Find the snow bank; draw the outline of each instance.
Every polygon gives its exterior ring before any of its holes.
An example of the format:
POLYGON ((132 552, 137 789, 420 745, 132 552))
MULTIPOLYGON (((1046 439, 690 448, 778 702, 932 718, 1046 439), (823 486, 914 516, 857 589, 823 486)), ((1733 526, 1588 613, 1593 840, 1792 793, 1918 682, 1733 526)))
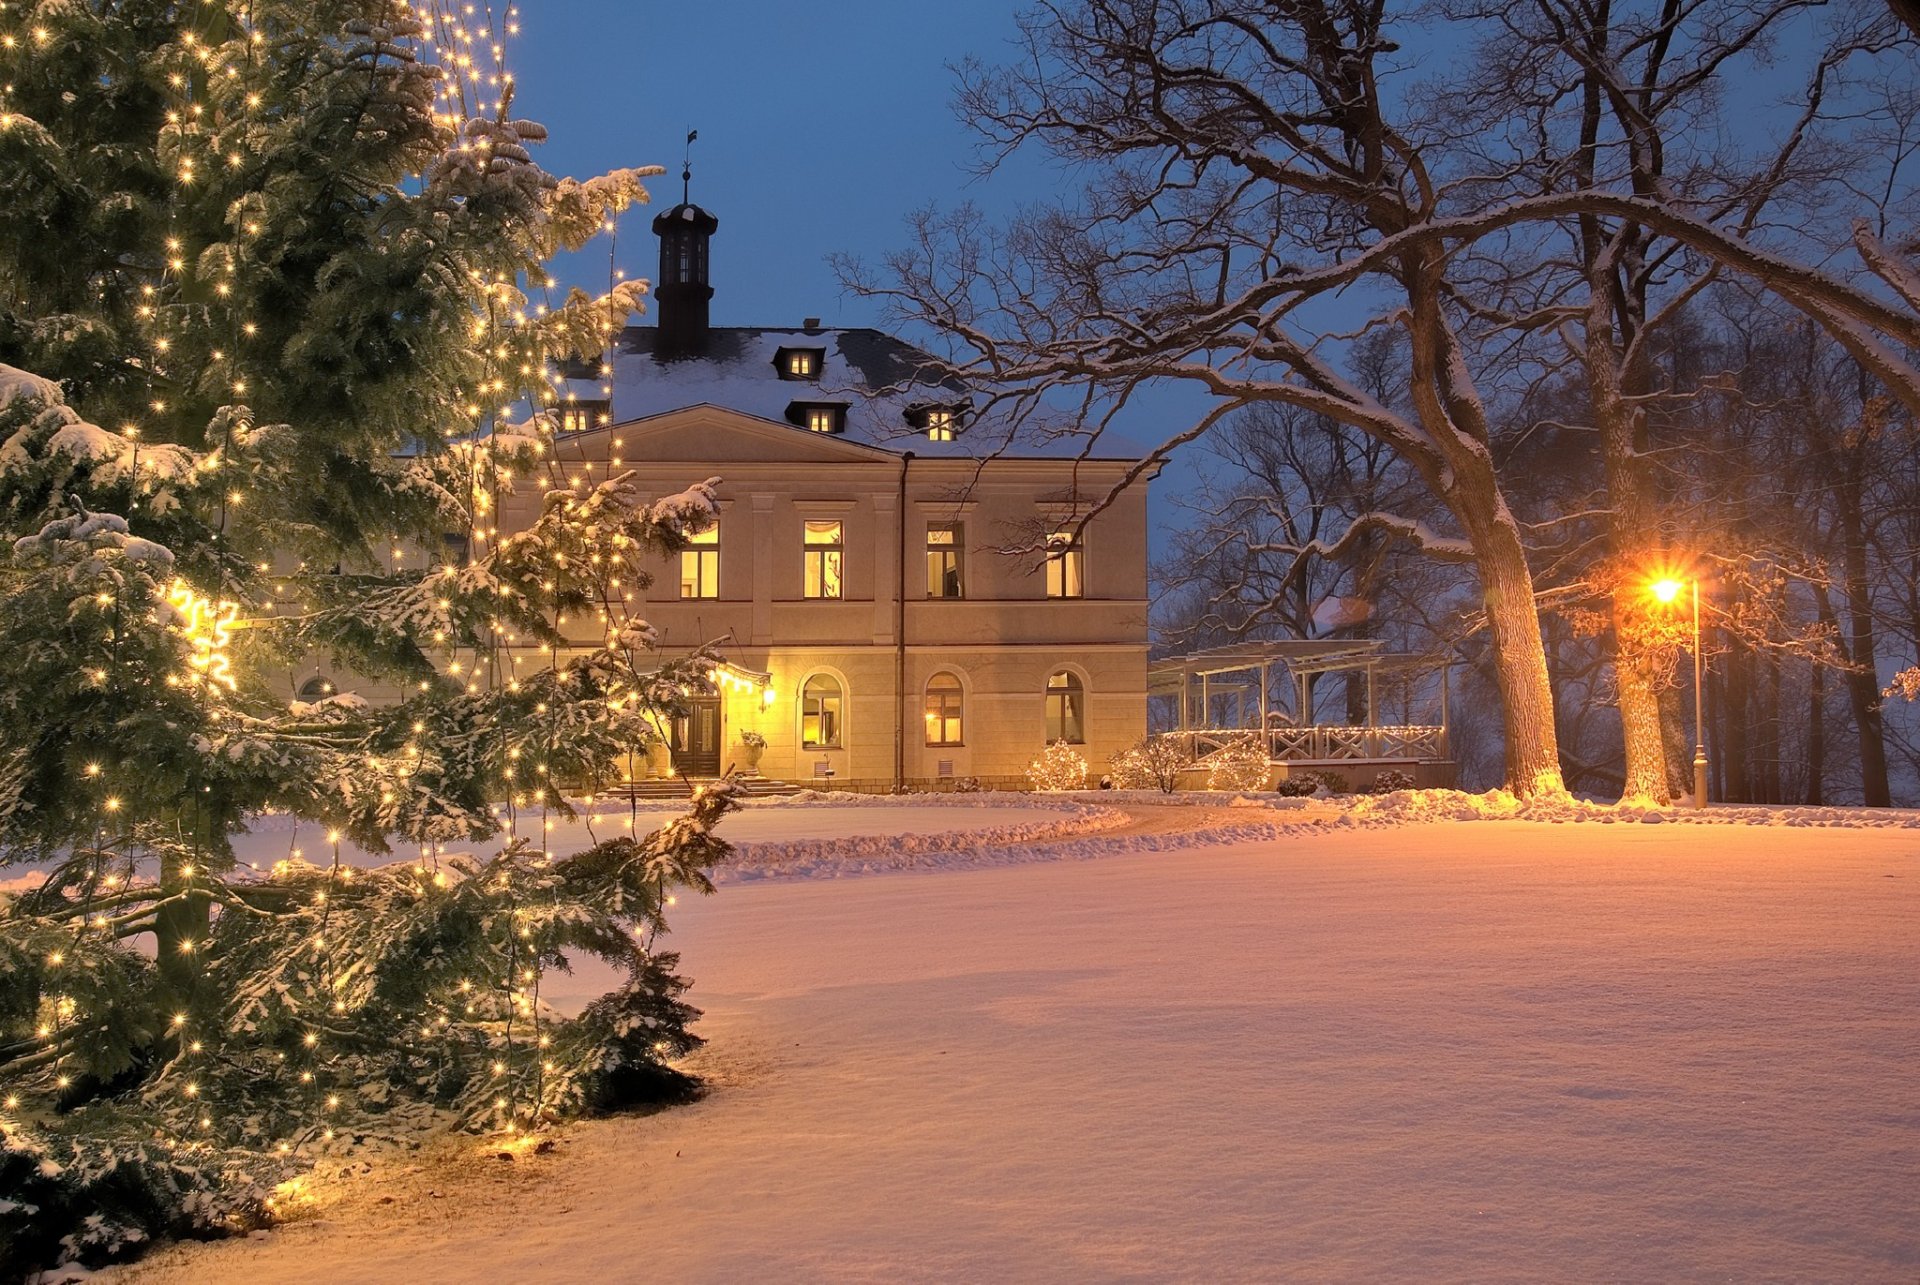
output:
POLYGON ((1408 790, 1380 796, 1359 796, 1346 800, 1342 819, 1353 825, 1399 825, 1435 821, 1522 820, 1555 824, 1586 822, 1604 824, 1622 823, 1920 829, 1920 810, 1718 804, 1702 809, 1652 806, 1627 802, 1605 803, 1571 797, 1525 800, 1498 788, 1478 795, 1449 790, 1408 790))

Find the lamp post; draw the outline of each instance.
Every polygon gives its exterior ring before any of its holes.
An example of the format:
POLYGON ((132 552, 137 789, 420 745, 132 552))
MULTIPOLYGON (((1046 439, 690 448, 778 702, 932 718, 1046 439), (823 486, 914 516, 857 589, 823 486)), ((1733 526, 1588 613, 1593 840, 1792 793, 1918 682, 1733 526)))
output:
MULTIPOLYGON (((1696 745, 1693 763, 1693 783, 1692 806, 1698 808, 1705 807, 1709 763, 1704 746, 1704 703, 1703 658, 1701 646, 1700 588, 1698 578, 1694 577, 1689 582, 1691 586, 1696 745)), ((1667 604, 1674 603, 1683 585, 1679 580, 1668 578, 1656 582, 1651 589, 1657 601, 1667 604)))

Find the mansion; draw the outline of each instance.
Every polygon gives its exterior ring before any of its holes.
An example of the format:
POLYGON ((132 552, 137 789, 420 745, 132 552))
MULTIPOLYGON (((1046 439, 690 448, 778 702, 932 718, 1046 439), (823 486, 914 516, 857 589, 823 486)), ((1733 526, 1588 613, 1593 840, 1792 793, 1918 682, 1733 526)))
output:
MULTIPOLYGON (((1089 520, 1088 514, 1138 461, 1086 456, 1083 435, 1024 449, 976 420, 967 388, 932 375, 928 355, 873 328, 709 326, 708 248, 718 220, 688 203, 657 217, 656 326, 625 328, 607 360, 566 369, 557 454, 597 475, 633 467, 654 499, 717 475, 720 519, 687 550, 650 568, 653 584, 634 593, 629 612, 652 625, 666 656, 714 643, 726 661, 673 732, 671 774, 695 779, 752 767, 764 778, 861 790, 1025 785, 1025 768, 1051 740, 1077 744, 1097 780, 1110 755, 1145 735, 1147 678, 1147 535, 1145 485, 1131 486, 1089 520)), ((498 516, 501 535, 532 522, 541 499, 533 489, 504 498, 498 516)))

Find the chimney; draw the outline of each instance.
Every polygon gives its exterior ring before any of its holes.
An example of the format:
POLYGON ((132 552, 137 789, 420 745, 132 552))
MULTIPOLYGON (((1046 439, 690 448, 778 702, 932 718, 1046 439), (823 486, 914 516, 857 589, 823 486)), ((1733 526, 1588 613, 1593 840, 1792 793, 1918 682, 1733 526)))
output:
POLYGON ((821 328, 821 319, 816 317, 809 317, 803 319, 803 330, 810 332, 817 331, 821 328))

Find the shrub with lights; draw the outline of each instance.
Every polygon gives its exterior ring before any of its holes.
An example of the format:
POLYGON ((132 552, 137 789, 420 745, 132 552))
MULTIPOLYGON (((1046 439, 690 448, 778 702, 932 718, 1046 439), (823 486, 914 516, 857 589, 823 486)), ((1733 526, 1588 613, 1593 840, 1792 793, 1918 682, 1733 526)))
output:
POLYGON ((1049 792, 1079 790, 1085 788, 1088 766, 1085 756, 1066 740, 1057 740, 1048 744, 1040 756, 1031 761, 1026 773, 1034 790, 1049 792))
POLYGON ((1209 789, 1236 792, 1258 791, 1265 789, 1272 770, 1264 737, 1250 732, 1236 737, 1208 756, 1209 789))
POLYGON ((1149 736, 1129 747, 1113 754, 1109 759, 1110 774, 1115 788, 1136 790, 1157 789, 1164 793, 1172 793, 1177 789, 1180 772, 1193 762, 1187 749, 1178 739, 1167 736, 1149 736))
POLYGON ((11 1, 0 16, 0 547, 0 864, 30 867, 0 899, 0 1264, 103 1261, 158 1235, 219 1230, 271 1216, 273 1186, 327 1151, 432 1127, 525 1132, 565 1115, 686 1090, 675 1061, 696 1043, 674 956, 652 948, 675 888, 706 889, 732 787, 705 787, 684 816, 650 834, 628 808, 578 852, 558 852, 534 810, 567 814, 562 785, 590 792, 633 773, 634 760, 712 679, 712 656, 660 662, 647 624, 626 612, 647 561, 674 553, 715 518, 710 480, 661 499, 614 454, 594 460, 556 430, 554 361, 603 351, 642 291, 612 271, 605 295, 546 298, 550 257, 583 246, 643 194, 640 169, 576 183, 547 176, 528 153, 545 131, 511 116, 512 80, 497 59, 518 21, 389 0, 266 0, 188 5, 11 1), (571 1017, 542 1002, 542 979, 585 954, 613 965, 618 986, 571 1017), (377 705, 347 694, 288 701, 292 676, 319 660, 406 695, 377 705), (232 837, 268 810, 300 821, 286 860, 258 870, 236 860, 232 837), (530 526, 501 531, 500 504, 519 486, 542 496, 530 526), (377 870, 342 864, 345 842, 396 858, 377 870))

